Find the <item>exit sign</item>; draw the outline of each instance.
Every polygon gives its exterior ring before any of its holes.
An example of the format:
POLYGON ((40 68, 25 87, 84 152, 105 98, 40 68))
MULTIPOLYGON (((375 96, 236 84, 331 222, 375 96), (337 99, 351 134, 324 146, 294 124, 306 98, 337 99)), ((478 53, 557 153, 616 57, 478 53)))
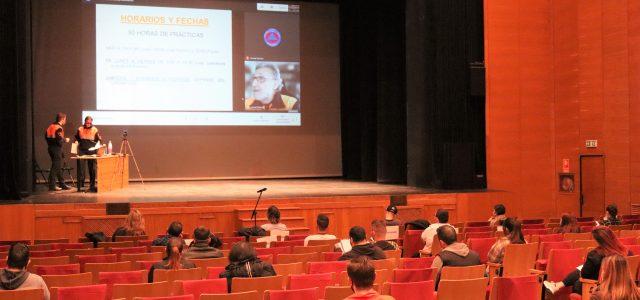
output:
POLYGON ((588 148, 597 148, 598 142, 597 140, 586 140, 585 145, 588 148))

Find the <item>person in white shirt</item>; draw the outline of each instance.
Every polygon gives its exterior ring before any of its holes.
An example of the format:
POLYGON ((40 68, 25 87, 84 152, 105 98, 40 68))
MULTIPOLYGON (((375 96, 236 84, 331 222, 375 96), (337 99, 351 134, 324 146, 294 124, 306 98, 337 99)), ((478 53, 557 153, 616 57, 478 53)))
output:
POLYGON ((304 241, 304 246, 308 246, 310 240, 333 240, 337 239, 335 235, 329 234, 326 232, 329 224, 329 219, 326 215, 322 214, 318 214, 316 222, 317 228, 317 234, 307 236, 304 241))
POLYGON ((275 206, 274 207, 273 205, 268 208, 267 212, 267 216, 269 223, 268 223, 261 225, 261 228, 267 231, 277 230, 282 231, 286 231, 288 230, 286 225, 281 223, 280 222, 280 213, 279 209, 275 206))
POLYGON ((437 233, 437 229, 442 226, 448 225, 449 214, 447 210, 443 209, 438 209, 435 215, 438 221, 437 223, 434 223, 425 229, 421 235, 421 237, 425 242, 425 246, 420 252, 427 255, 431 254, 431 247, 433 242, 433 238, 437 233))

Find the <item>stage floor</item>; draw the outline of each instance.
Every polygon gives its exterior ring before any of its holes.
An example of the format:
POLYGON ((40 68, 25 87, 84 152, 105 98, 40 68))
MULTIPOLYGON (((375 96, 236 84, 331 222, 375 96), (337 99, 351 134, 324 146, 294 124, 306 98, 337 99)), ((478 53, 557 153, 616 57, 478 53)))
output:
MULTIPOLYGON (((285 198, 294 198, 336 196, 367 195, 396 195, 437 193, 441 191, 398 185, 351 181, 340 179, 266 179, 262 180, 226 180, 192 181, 148 182, 144 184, 132 182, 126 189, 101 193, 79 193, 74 190, 56 192, 40 191, 19 202, 24 203, 44 204, 55 203, 96 203, 129 202, 137 203, 146 202, 214 201, 218 200, 255 199, 257 190, 264 187, 269 188, 263 195, 264 199, 285 198)), ((40 190, 44 188, 43 184, 39 186, 40 190)))

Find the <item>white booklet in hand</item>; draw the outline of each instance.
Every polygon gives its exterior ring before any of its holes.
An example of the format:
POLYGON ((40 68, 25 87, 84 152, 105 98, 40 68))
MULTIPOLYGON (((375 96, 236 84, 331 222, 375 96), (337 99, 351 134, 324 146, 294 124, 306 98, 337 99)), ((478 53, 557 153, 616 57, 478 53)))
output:
POLYGON ((335 245, 336 246, 334 247, 339 249, 344 253, 351 251, 352 247, 349 239, 343 239, 335 245))
POLYGON ((99 140, 94 147, 87 149, 90 151, 94 151, 99 149, 100 147, 101 149, 101 144, 99 140))
POLYGON ((78 152, 78 143, 76 140, 75 142, 71 144, 71 149, 70 153, 72 154, 76 154, 77 156, 78 152))

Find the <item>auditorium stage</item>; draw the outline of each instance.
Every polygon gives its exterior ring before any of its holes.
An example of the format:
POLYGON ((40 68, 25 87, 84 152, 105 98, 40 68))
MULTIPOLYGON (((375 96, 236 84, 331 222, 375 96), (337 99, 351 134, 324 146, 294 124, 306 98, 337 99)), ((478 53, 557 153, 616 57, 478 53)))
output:
POLYGON ((102 203, 125 202, 137 203, 197 201, 234 200, 248 200, 255 199, 257 190, 264 187, 269 188, 263 195, 263 199, 347 196, 378 195, 398 195, 439 193, 438 190, 418 188, 400 185, 353 181, 333 179, 273 179, 251 180, 219 180, 197 181, 148 182, 144 184, 137 182, 130 183, 129 187, 124 189, 102 193, 78 193, 75 189, 67 191, 53 192, 44 191, 44 185, 38 185, 39 191, 19 203, 43 204, 60 203, 102 203))

